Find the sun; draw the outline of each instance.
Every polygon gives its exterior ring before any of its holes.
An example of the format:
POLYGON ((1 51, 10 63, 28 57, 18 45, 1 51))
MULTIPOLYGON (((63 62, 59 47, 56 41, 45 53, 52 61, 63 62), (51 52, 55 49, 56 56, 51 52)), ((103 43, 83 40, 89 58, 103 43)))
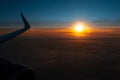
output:
POLYGON ((83 32, 85 30, 84 25, 80 24, 76 24, 74 27, 74 30, 77 32, 83 32))
POLYGON ((78 23, 74 23, 70 29, 70 30, 73 34, 73 35, 78 37, 82 36, 86 36, 90 34, 91 33, 91 29, 89 24, 85 22, 76 22, 78 23))

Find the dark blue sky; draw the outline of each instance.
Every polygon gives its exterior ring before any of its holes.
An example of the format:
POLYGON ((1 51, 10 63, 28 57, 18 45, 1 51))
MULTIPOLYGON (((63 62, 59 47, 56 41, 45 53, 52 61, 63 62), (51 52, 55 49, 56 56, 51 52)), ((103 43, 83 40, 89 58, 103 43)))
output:
POLYGON ((10 26, 14 25, 15 26, 19 24, 21 24, 21 20, 19 14, 20 13, 22 12, 31 23, 34 26, 50 26, 48 27, 55 26, 66 26, 73 22, 80 20, 84 21, 88 21, 89 22, 93 25, 100 26, 119 26, 120 24, 120 0, 1 0, 0 3, 0 26, 4 26, 6 25, 10 26))

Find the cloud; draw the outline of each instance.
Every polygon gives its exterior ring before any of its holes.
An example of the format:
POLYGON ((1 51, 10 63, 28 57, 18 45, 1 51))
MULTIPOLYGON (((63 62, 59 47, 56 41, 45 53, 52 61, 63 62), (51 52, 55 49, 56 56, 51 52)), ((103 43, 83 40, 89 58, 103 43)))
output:
POLYGON ((120 27, 120 18, 118 19, 102 19, 96 20, 92 22, 91 22, 93 26, 100 27, 120 27))

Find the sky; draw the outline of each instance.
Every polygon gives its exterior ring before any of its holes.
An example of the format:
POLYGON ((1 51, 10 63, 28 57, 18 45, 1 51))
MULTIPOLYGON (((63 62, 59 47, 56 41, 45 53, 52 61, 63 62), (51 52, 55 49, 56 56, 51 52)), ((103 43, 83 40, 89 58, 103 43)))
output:
POLYGON ((12 26, 20 26, 22 23, 19 13, 23 13, 33 27, 35 26, 42 27, 46 26, 49 27, 67 27, 71 25, 73 23, 77 21, 84 21, 89 23, 93 26, 98 27, 104 26, 105 27, 113 26, 111 27, 118 26, 119 28, 120 24, 120 0, 1 0, 0 3, 0 27, 7 26, 7 27, 12 26))

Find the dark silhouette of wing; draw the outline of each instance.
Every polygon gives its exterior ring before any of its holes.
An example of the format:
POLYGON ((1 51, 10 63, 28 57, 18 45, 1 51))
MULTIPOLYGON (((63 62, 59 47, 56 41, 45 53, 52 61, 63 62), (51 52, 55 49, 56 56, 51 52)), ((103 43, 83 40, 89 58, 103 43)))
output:
POLYGON ((24 32, 30 28, 30 25, 22 13, 21 12, 21 16, 24 23, 24 28, 18 30, 14 32, 4 35, 0 37, 0 43, 2 43, 15 37, 19 35, 24 32))
MULTIPOLYGON (((0 80, 36 80, 35 73, 33 70, 26 67, 22 65, 18 64, 11 63, 11 62, 5 59, 0 58, 0 80)), ((5 35, 0 37, 0 43, 2 43, 19 35, 29 29, 30 27, 29 23, 27 21, 23 15, 22 13, 21 16, 25 26, 23 26, 25 27, 16 31, 5 35)))

